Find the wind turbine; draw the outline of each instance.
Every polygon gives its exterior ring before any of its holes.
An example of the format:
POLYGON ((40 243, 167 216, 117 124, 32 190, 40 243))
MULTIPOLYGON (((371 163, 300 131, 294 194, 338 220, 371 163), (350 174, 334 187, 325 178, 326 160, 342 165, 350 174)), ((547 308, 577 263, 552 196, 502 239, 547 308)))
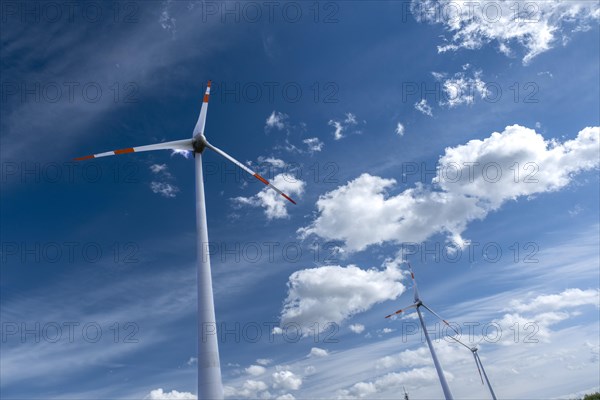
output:
POLYGON ((195 159, 196 187, 195 191, 196 199, 196 223, 198 239, 196 244, 197 252, 198 325, 199 342, 198 347, 198 400, 212 400, 223 399, 224 394, 222 385, 218 344, 216 333, 216 323, 212 285, 211 267, 210 263, 202 162, 202 154, 205 149, 210 149, 233 163, 278 193, 291 203, 296 204, 291 198, 273 185, 266 179, 220 149, 209 143, 204 134, 208 103, 210 94, 211 81, 208 81, 199 117, 194 129, 192 138, 116 150, 76 158, 75 161, 79 161, 128 153, 161 150, 187 150, 193 152, 195 159))
MULTIPOLYGON (((484 378, 493 400, 497 400, 495 393, 492 387, 484 368, 478 353, 478 348, 475 346, 471 347, 464 343, 460 340, 452 336, 448 336, 452 339, 466 348, 471 351, 479 373, 482 384, 484 384, 484 378)), ((448 322, 435 312, 429 309, 428 310, 439 319, 447 326, 453 330, 457 335, 460 335, 459 331, 451 325, 448 322)))
POLYGON ((395 315, 397 315, 409 309, 414 308, 416 309, 420 322, 423 331, 430 351, 431 353, 434 364, 446 400, 453 400, 453 396, 447 382, 433 346, 424 322, 420 309, 421 306, 433 313, 433 312, 429 307, 424 304, 420 298, 414 274, 409 263, 407 263, 410 271, 412 282, 413 280, 414 303, 408 307, 398 310, 384 318, 389 318, 395 315))
MULTIPOLYGON (((388 318, 406 311, 411 308, 416 308, 421 324, 424 333, 440 380, 446 399, 453 399, 453 398, 436 355, 435 351, 432 345, 421 314, 419 308, 421 306, 425 308, 431 313, 454 331, 457 335, 461 334, 457 330, 438 314, 422 302, 420 299, 416 282, 410 263, 407 262, 413 283, 414 295, 414 299, 415 303, 403 309, 401 309, 385 317, 388 318)), ((477 347, 470 347, 455 337, 449 336, 455 341, 471 351, 473 355, 483 385, 484 383, 484 377, 493 400, 497 400, 497 399, 479 356, 477 347)))

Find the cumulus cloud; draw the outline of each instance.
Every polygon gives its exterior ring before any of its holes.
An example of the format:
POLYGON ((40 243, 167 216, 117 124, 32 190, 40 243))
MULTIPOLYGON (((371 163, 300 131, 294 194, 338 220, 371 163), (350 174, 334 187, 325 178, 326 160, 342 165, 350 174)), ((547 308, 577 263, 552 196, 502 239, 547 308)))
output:
POLYGON ((147 400, 195 400, 198 398, 191 393, 187 392, 180 392, 173 390, 169 392, 165 392, 161 387, 157 389, 153 390, 144 398, 147 400))
POLYGON ((353 332, 358 334, 362 333, 365 329, 365 325, 361 324, 356 323, 358 324, 353 324, 349 325, 349 329, 353 332))
POLYGON ((478 49, 492 42, 496 43, 499 51, 507 55, 512 55, 514 44, 520 44, 525 50, 522 63, 527 64, 535 57, 552 48, 559 37, 565 44, 568 40, 570 32, 585 31, 600 18, 600 7, 598 2, 580 1, 543 1, 539 2, 517 1, 501 1, 485 0, 478 2, 447 0, 412 0, 411 11, 417 21, 443 25, 450 35, 445 44, 438 46, 438 52, 454 51, 461 49, 478 49))
MULTIPOLYGON (((260 207, 264 208, 264 212, 269 220, 285 218, 289 217, 287 210, 288 201, 279 194, 269 187, 265 187, 260 192, 253 196, 249 197, 237 197, 232 200, 239 205, 248 205, 254 207, 260 207)), ((291 197, 302 195, 306 184, 305 182, 289 174, 283 173, 275 176, 271 182, 275 186, 291 197)))
MULTIPOLYGON (((338 394, 343 398, 370 398, 378 393, 395 388, 401 389, 403 385, 409 384, 413 387, 420 387, 431 384, 438 379, 434 368, 428 367, 417 368, 407 371, 395 373, 389 373, 379 377, 373 381, 369 382, 358 382, 348 389, 341 390, 338 394)), ((453 375, 447 372, 444 373, 448 381, 453 381, 453 375)))
POLYGON ((252 365, 245 369, 245 370, 247 374, 254 376, 258 376, 263 374, 266 372, 266 368, 264 366, 258 365, 252 365))
POLYGON ((241 388, 236 388, 229 386, 224 386, 224 393, 225 397, 230 398, 244 398, 248 399, 267 398, 267 399, 272 397, 268 390, 269 386, 265 382, 257 380, 246 380, 243 384, 241 388))
POLYGON ((431 107, 428 103, 426 99, 422 99, 414 105, 415 109, 424 114, 429 116, 433 116, 432 109, 431 107))
POLYGON ((388 264, 384 270, 373 269, 365 270, 353 265, 345 267, 339 266, 325 266, 297 271, 290 276, 288 282, 288 294, 281 315, 281 321, 282 325, 293 322, 307 328, 317 322, 319 329, 326 330, 329 323, 339 323, 355 314, 368 310, 375 304, 395 299, 405 290, 404 286, 399 282, 402 277, 402 271, 394 264, 388 264))
POLYGON ((520 197, 558 190, 569 184, 576 173, 599 167, 598 157, 600 128, 590 127, 582 129, 575 139, 560 143, 555 140, 546 140, 534 130, 513 124, 483 140, 471 140, 467 144, 448 148, 438 162, 437 175, 430 185, 418 184, 395 195, 389 195, 388 191, 395 188, 397 181, 371 175, 367 173, 321 196, 316 203, 318 214, 311 224, 298 230, 299 235, 304 238, 313 234, 325 239, 343 241, 345 251, 360 251, 373 244, 410 242, 419 243, 438 233, 445 233, 449 241, 458 249, 469 244, 461 235, 470 221, 483 218, 490 212, 497 209, 507 201, 520 197))
POLYGON ((328 351, 325 349, 320 348, 316 347, 313 347, 310 352, 308 356, 311 357, 325 357, 329 355, 328 351))
POLYGON ((288 390, 297 390, 301 388, 302 382, 302 378, 291 371, 287 370, 283 370, 272 373, 272 377, 274 382, 274 388, 282 388, 288 390))
POLYGON ((265 123, 265 130, 268 131, 274 129, 279 130, 283 130, 286 128, 287 124, 288 115, 274 110, 266 120, 265 123))
POLYGON ((438 175, 434 181, 444 190, 453 193, 476 198, 489 203, 494 208, 498 208, 504 201, 520 197, 559 190, 570 183, 573 175, 584 170, 597 168, 599 164, 598 158, 600 131, 600 127, 587 127, 580 131, 576 138, 562 143, 555 140, 546 140, 532 129, 517 125, 507 126, 503 132, 493 132, 489 138, 481 140, 471 140, 466 144, 446 149, 438 164, 438 175))

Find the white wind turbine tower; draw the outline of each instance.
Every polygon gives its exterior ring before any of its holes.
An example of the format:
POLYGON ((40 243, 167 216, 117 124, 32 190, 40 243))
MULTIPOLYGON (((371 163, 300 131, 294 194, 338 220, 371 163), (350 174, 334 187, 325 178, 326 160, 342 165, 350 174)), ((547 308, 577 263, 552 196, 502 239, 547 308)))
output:
MULTIPOLYGON (((419 308, 423 307, 443 322, 447 326, 451 328, 459 336, 459 332, 438 314, 422 302, 419 296, 417 285, 410 263, 407 262, 411 274, 411 278, 413 282, 414 298, 414 304, 388 315, 384 318, 389 318, 404 312, 409 309, 416 308, 423 331, 434 362, 435 367, 446 399, 448 400, 452 400, 453 396, 445 378, 443 371, 431 342, 429 335, 419 308)), ((468 349, 472 352, 483 385, 483 377, 484 377, 493 400, 497 400, 497 399, 479 356, 477 347, 470 347, 455 337, 449 336, 455 341, 468 349)))
POLYGON ((210 144, 205 137, 204 132, 211 82, 208 82, 199 117, 193 132, 192 138, 137 147, 126 148, 82 157, 74 159, 78 161, 121 154, 158 150, 186 150, 194 152, 196 177, 196 222, 198 238, 197 243, 197 278, 198 300, 198 331, 199 335, 198 350, 198 400, 215 400, 223 398, 223 394, 217 336, 209 252, 202 163, 202 153, 207 148, 224 157, 281 195, 290 202, 296 204, 292 199, 260 175, 218 148, 210 144), (200 341, 200 334, 210 327, 214 333, 207 336, 205 341, 200 341))

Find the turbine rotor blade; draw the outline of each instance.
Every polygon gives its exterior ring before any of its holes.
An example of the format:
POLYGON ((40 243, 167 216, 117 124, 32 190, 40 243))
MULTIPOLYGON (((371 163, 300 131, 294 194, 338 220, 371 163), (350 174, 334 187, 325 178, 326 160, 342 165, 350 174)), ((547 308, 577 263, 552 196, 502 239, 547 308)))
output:
MULTIPOLYGON (((440 320, 447 326, 451 328, 457 335, 461 335, 460 334, 457 330, 438 314, 430 308, 425 304, 420 304, 440 320)), ((472 351, 471 347, 470 347, 460 340, 453 336, 448 336, 452 339, 463 346, 472 351)))
POLYGON ((405 308, 398 310, 395 312, 389 315, 385 316, 385 318, 389 318, 393 316, 401 313, 406 311, 407 310, 412 308, 416 308, 417 306, 417 304, 413 304, 409 306, 408 306, 405 308))
POLYGON ((193 151, 192 140, 190 139, 189 139, 160 143, 142 146, 119 149, 111 151, 75 158, 74 161, 80 161, 97 158, 116 155, 131 153, 136 152, 140 152, 169 149, 174 150, 186 150, 193 151))
POLYGON ((275 191, 287 200, 294 204, 298 204, 286 194, 272 184, 266 179, 259 174, 255 172, 242 163, 237 160, 220 149, 207 142, 205 142, 206 147, 214 151, 239 167, 275 191))
POLYGON ((206 121, 208 104, 209 99, 210 95, 211 81, 209 80, 207 84, 207 87, 204 95, 202 104, 200 114, 193 132, 193 137, 200 135, 204 135, 204 130, 206 121))
POLYGON ((480 377, 482 385, 484 385, 484 382, 480 366, 481 361, 478 358, 477 350, 473 350, 473 349, 471 350, 475 360, 480 377))
POLYGON ((406 263, 408 266, 413 284, 414 299, 415 303, 419 301, 421 299, 420 298, 416 281, 411 265, 407 260, 406 263))

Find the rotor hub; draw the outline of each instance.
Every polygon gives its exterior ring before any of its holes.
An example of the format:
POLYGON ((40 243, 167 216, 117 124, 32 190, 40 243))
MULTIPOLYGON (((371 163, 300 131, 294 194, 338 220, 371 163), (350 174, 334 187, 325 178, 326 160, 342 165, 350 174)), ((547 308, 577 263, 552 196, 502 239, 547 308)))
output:
POLYGON ((193 137, 192 144, 194 152, 194 153, 198 153, 201 154, 204 150, 206 147, 206 139, 202 136, 198 136, 194 138, 193 137))

